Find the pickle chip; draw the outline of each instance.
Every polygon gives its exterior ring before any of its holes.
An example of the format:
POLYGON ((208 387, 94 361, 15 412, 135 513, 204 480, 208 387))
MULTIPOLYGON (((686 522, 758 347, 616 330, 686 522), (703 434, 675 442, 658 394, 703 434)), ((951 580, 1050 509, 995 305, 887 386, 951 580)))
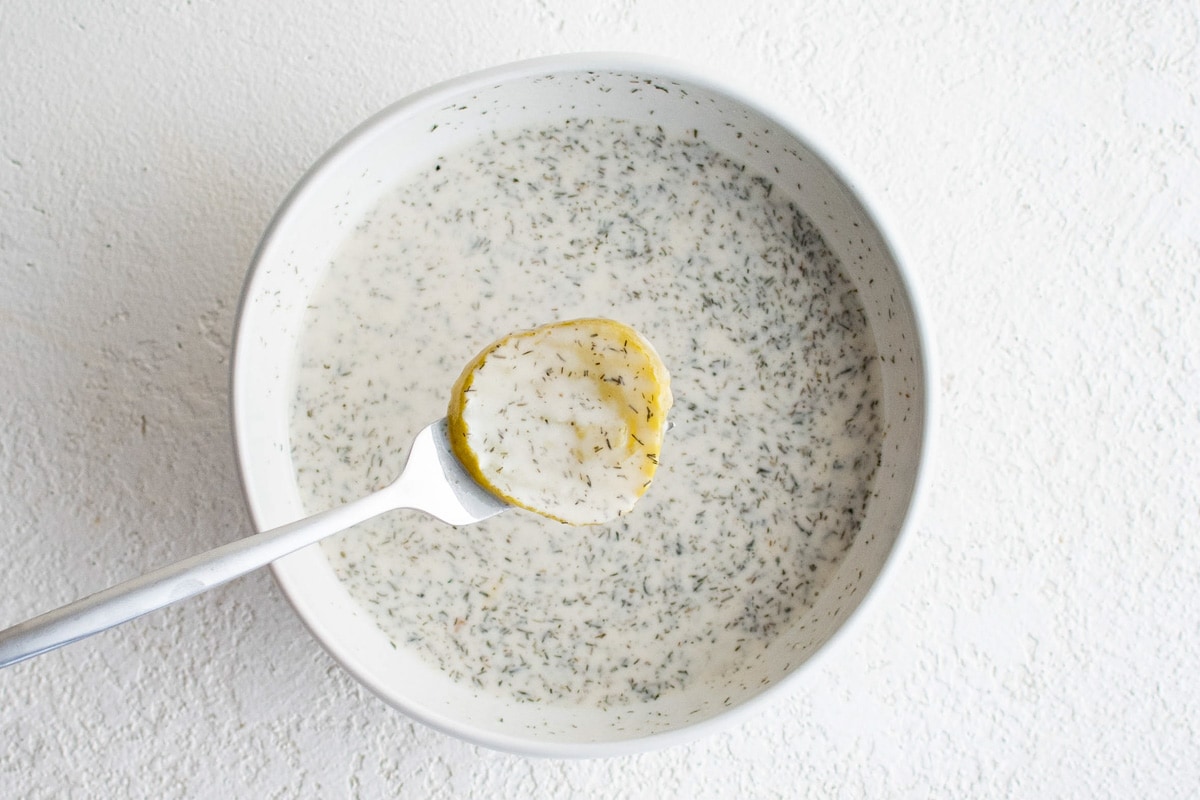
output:
POLYGON ((449 438, 454 454, 479 483, 494 494, 519 507, 575 526, 604 523, 630 511, 648 488, 657 468, 672 399, 669 372, 650 343, 633 328, 614 320, 591 318, 553 323, 500 338, 472 358, 454 385, 448 411, 449 438))

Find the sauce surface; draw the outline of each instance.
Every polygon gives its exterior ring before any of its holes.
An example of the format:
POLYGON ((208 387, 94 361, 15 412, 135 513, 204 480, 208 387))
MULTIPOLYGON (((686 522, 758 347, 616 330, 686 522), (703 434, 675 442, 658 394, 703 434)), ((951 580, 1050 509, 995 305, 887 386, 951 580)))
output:
POLYGON ((860 528, 883 440, 876 350, 856 292, 813 224, 770 183, 687 133, 619 121, 579 119, 550 128, 501 132, 442 157, 385 196, 348 236, 310 302, 306 331, 300 342, 291 432, 298 487, 311 512, 362 496, 396 477, 416 431, 445 411, 448 391, 464 364, 500 331, 530 328, 547 319, 614 317, 646 334, 672 369, 671 452, 633 512, 605 525, 574 530, 537 516, 509 514, 459 530, 406 511, 387 515, 321 544, 337 575, 390 639, 470 687, 523 701, 617 707, 654 701, 685 689, 787 672, 786 658, 773 658, 772 643, 799 624, 860 528))
POLYGON ((670 404, 669 372, 650 343, 630 326, 609 319, 581 319, 552 323, 504 336, 486 347, 468 363, 453 387, 447 415, 451 449, 477 482, 499 497, 522 508, 574 526, 606 523, 630 511, 648 488, 658 465, 670 404))

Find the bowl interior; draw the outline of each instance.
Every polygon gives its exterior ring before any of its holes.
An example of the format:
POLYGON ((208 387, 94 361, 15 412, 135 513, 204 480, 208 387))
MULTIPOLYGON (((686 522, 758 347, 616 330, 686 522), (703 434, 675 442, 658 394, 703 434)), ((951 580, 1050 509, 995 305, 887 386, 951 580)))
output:
MULTIPOLYGON (((570 117, 616 117, 690 132, 770 179, 814 221, 858 291, 879 351, 886 438, 866 519, 849 552, 803 624, 788 632, 772 658, 783 659, 792 674, 824 645, 858 607, 882 571, 908 519, 924 455, 928 409, 925 356, 920 324, 903 270, 875 220, 828 161, 782 123, 708 83, 675 69, 621 58, 559 59, 527 62, 463 78, 416 95, 388 109, 352 133, 320 161, 293 192, 266 233, 249 274, 239 315, 234 362, 232 406, 239 463, 251 513, 259 530, 281 525, 304 515, 291 460, 288 424, 296 346, 307 303, 348 229, 377 203, 382 193, 431 160, 498 127, 538 126, 570 117)), ((724 696, 668 698, 641 708, 604 711, 513 703, 471 691, 389 644, 338 581, 319 547, 308 548, 275 563, 274 572, 290 601, 319 640, 354 675, 391 704, 437 728, 483 744, 519 752, 570 755, 637 750, 697 733, 770 694, 779 682, 734 687, 724 696)))

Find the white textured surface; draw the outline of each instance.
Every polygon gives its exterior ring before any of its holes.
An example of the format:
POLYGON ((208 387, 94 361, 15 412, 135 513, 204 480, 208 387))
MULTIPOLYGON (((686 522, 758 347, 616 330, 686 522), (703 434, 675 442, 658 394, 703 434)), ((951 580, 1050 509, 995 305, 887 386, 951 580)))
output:
POLYGON ((244 269, 273 208, 312 160, 367 115, 419 87, 466 71, 542 53, 595 49, 641 50, 696 62, 786 104, 866 181, 896 222, 925 290, 941 352, 943 414, 937 471, 923 520, 885 596, 786 703, 740 727, 688 746, 626 759, 580 762, 532 761, 476 749, 411 723, 358 688, 308 637, 264 572, 91 640, 0 672, 0 795, 7 797, 576 796, 1191 796, 1200 784, 1200 91, 1200 11, 1194 3, 933 3, 631 2, 611 3, 384 2, 263 4, 6 0, 0 7, 0 402, 0 544, 5 550, 0 626, 244 533, 248 525, 233 467, 226 400, 230 330, 244 269))

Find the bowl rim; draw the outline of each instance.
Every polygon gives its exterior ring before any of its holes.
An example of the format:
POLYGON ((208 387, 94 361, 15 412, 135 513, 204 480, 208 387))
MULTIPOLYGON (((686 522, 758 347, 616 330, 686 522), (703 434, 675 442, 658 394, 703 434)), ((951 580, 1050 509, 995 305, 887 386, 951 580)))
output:
MULTIPOLYGON (((683 727, 628 739, 591 742, 546 741, 501 734, 385 699, 407 716, 441 732, 480 746, 525 756, 567 758, 621 756, 683 744, 741 723, 793 689, 804 676, 844 645, 895 579, 926 500, 935 444, 938 399, 936 390, 937 362, 929 316, 921 288, 890 215, 841 158, 807 132, 780 104, 766 101, 754 89, 671 58, 623 51, 589 51, 529 58, 463 74, 412 93, 384 107, 341 137, 305 170, 274 212, 251 258, 236 308, 230 360, 229 393, 232 439, 240 487, 255 530, 264 530, 253 486, 243 421, 247 419, 240 391, 244 359, 239 357, 245 333, 241 323, 261 276, 259 267, 285 220, 303 203, 319 176, 375 128, 428 102, 506 81, 555 72, 600 71, 643 72, 684 82, 726 97, 773 122, 812 153, 845 188, 877 230, 898 275, 904 298, 912 312, 922 398, 914 410, 921 415, 915 470, 904 514, 891 546, 879 570, 852 611, 807 659, 762 691, 735 706, 683 727)), ((323 649, 361 684, 380 694, 352 660, 320 635, 298 610, 296 590, 288 585, 277 564, 271 564, 273 578, 290 605, 323 649)))

